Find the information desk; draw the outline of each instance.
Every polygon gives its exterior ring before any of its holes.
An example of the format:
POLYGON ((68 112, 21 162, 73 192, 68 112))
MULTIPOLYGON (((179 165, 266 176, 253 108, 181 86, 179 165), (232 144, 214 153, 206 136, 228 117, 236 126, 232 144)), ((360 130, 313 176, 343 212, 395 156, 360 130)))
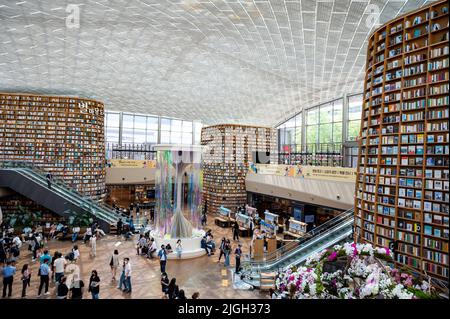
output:
POLYGON ((219 215, 215 218, 215 224, 220 227, 225 228, 231 226, 231 222, 230 218, 231 210, 221 206, 218 211, 219 215))
POLYGON ((251 217, 244 214, 238 213, 236 215, 236 222, 238 223, 239 227, 239 235, 243 237, 247 237, 250 236, 250 225, 251 217))
POLYGON ((305 232, 306 234, 307 224, 296 220, 294 218, 290 218, 289 221, 289 229, 284 231, 285 238, 288 237, 298 238, 304 236, 305 232))

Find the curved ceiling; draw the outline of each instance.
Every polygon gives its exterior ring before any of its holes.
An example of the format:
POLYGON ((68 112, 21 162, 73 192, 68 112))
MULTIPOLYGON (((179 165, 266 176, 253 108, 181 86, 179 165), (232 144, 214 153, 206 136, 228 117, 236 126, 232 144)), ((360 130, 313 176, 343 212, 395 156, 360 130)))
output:
POLYGON ((79 1, 79 27, 73 25, 73 1, 50 0, 40 1, 1 0, 0 5, 0 90, 55 94, 66 94, 94 98, 104 101, 108 109, 160 115, 200 121, 206 124, 231 123, 274 125, 302 108, 341 96, 344 92, 355 93, 362 91, 367 37, 376 26, 376 14, 380 13, 379 23, 383 23, 402 13, 413 10, 425 4, 425 0, 295 0, 115 0, 79 1))

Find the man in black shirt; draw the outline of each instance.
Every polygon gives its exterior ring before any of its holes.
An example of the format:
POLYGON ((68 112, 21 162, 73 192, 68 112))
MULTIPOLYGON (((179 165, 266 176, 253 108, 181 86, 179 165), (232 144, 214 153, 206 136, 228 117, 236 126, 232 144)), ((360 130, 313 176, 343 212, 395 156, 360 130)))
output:
POLYGON ((62 277, 57 287, 57 299, 67 299, 67 297, 69 290, 66 284, 67 277, 62 277))

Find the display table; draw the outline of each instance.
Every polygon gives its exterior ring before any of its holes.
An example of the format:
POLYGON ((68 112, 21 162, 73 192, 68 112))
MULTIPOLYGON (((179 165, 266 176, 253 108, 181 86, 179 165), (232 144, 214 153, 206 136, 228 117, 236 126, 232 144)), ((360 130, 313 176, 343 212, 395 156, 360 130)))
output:
POLYGON ((215 224, 220 227, 225 228, 230 226, 232 221, 231 221, 230 217, 231 213, 231 210, 221 206, 218 211, 219 217, 218 215, 215 219, 215 224))
POLYGON ((225 228, 230 227, 231 223, 230 219, 226 219, 221 217, 216 217, 215 220, 215 225, 216 225, 220 227, 225 228))
POLYGON ((292 216, 289 220, 289 229, 284 231, 285 238, 287 239, 292 238, 296 239, 301 237, 305 235, 307 227, 307 224, 303 222, 295 220, 292 216))
POLYGON ((247 237, 251 236, 250 231, 250 229, 242 227, 239 227, 239 236, 242 237, 247 237))
POLYGON ((239 235, 243 237, 247 237, 250 236, 250 229, 249 231, 250 225, 251 217, 248 216, 244 214, 238 213, 236 215, 236 222, 238 223, 239 227, 239 235))

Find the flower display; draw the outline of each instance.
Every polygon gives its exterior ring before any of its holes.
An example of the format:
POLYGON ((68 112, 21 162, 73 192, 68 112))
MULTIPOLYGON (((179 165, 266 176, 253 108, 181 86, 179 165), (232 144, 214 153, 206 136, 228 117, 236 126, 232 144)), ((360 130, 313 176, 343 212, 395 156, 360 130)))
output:
POLYGON ((291 268, 278 273, 276 281, 276 287, 279 292, 279 298, 314 299, 368 299, 372 298, 393 299, 433 298, 437 295, 427 282, 418 280, 408 273, 392 267, 393 262, 391 249, 384 247, 374 247, 370 244, 346 243, 342 245, 337 245, 308 257, 304 265, 297 268, 291 268))

